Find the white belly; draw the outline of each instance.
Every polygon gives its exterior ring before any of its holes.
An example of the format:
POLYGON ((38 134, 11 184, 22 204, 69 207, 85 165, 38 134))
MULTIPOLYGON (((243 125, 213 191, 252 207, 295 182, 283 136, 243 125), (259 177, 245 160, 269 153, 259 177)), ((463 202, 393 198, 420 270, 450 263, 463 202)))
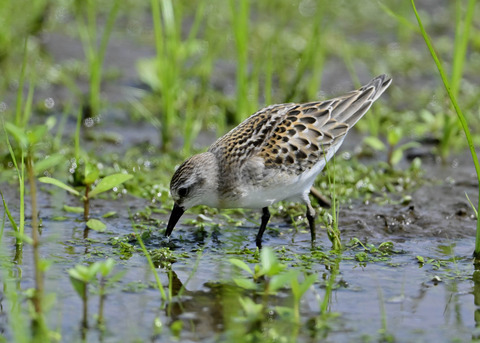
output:
POLYGON ((228 203, 225 207, 234 208, 234 207, 247 208, 260 208, 267 207, 277 202, 285 200, 300 201, 303 194, 308 193, 314 182, 316 177, 325 166, 325 162, 320 162, 311 169, 298 176, 294 176, 290 178, 279 178, 277 182, 269 182, 268 187, 261 187, 247 186, 242 189, 240 197, 228 203))
POLYGON ((341 145, 343 139, 333 147, 328 150, 326 158, 321 159, 312 169, 306 171, 300 175, 296 176, 276 175, 272 175, 264 184, 252 185, 246 184, 237 186, 237 192, 234 197, 230 197, 227 199, 217 199, 219 200, 215 207, 224 208, 260 208, 267 207, 277 202, 285 200, 298 201, 303 201, 302 196, 309 193, 317 175, 322 171, 326 164, 333 156, 341 145))

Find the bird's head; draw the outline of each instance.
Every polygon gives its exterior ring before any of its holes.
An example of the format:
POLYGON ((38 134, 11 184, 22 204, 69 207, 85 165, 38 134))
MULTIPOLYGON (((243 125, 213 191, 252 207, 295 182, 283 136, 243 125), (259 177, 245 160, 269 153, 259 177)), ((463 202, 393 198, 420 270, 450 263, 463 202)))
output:
POLYGON ((167 227, 166 236, 170 235, 179 219, 187 209, 202 204, 211 206, 215 206, 218 201, 217 193, 218 183, 218 166, 215 156, 209 152, 195 155, 188 159, 180 165, 173 175, 170 185, 170 193, 174 201, 174 206, 167 227))

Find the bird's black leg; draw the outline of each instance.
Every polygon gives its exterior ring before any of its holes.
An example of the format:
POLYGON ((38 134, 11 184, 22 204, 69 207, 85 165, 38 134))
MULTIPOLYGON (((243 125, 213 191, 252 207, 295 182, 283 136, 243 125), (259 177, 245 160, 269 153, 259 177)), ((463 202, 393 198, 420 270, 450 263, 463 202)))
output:
POLYGON ((314 214, 313 216, 307 208, 307 218, 309 225, 311 235, 311 239, 312 243, 315 242, 316 238, 314 218, 314 214))
POLYGON ((267 225, 271 215, 270 214, 268 207, 265 207, 262 209, 263 213, 261 220, 261 224, 257 235, 256 238, 256 245, 260 250, 262 246, 262 237, 267 225))
POLYGON ((303 197, 304 202, 307 208, 307 212, 306 215, 309 225, 309 227, 311 235, 311 239, 312 243, 315 242, 316 238, 315 227, 315 218, 314 220, 315 215, 315 211, 311 205, 310 200, 307 192, 303 197))

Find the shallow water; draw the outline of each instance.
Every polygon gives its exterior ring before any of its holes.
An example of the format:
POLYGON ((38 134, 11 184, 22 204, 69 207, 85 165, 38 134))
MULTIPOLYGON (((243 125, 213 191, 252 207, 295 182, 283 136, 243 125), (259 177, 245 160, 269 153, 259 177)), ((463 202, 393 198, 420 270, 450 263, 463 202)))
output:
MULTIPOLYGON (((411 200, 406 204, 380 204, 355 200, 340 207, 339 225, 344 245, 356 236, 362 243, 377 245, 392 240, 395 252, 381 261, 374 261, 375 255, 367 254, 367 262, 359 262, 355 256, 364 251, 361 247, 347 248, 336 264, 334 255, 329 260, 312 258, 315 252, 328 252, 331 247, 324 228, 318 223, 316 248, 313 252, 305 221, 298 221, 298 230, 278 216, 272 218, 269 229, 264 233, 264 246, 273 248, 290 268, 307 268, 307 272, 318 275, 318 279, 301 300, 301 321, 305 325, 321 318, 320 303, 324 298, 328 281, 336 274, 328 301, 328 312, 339 316, 325 321, 327 329, 290 331, 292 336, 283 337, 289 341, 312 342, 321 339, 327 342, 373 341, 385 338, 383 332, 394 337, 397 342, 465 341, 477 336, 478 305, 480 301, 480 282, 474 283, 471 255, 474 247, 475 219, 464 193, 473 200, 476 196, 476 181, 472 164, 468 153, 453 158, 450 165, 444 166, 431 162, 424 162, 425 184, 411 194, 411 200), (310 256, 309 263, 302 260, 302 256, 310 256), (417 256, 430 263, 420 264, 417 256)), ((188 211, 173 232, 169 245, 177 253, 186 253, 184 257, 173 263, 170 270, 158 269, 163 284, 166 289, 171 278, 173 301, 164 305, 158 290, 154 287, 155 279, 142 253, 135 249, 130 259, 122 260, 118 248, 109 243, 114 237, 123 237, 133 232, 130 216, 149 205, 147 200, 127 195, 116 200, 94 199, 91 204, 91 217, 99 217, 108 211, 117 211, 117 216, 103 220, 107 225, 106 232, 100 233, 85 229, 80 215, 64 213, 62 205, 78 206, 78 199, 41 184, 38 199, 43 227, 41 257, 54 262, 46 274, 46 293, 56 295, 56 301, 48 313, 49 327, 62 333, 62 342, 82 341, 82 303, 69 281, 68 270, 80 263, 86 264, 112 257, 118 262, 114 271, 124 271, 125 275, 109 289, 105 307, 105 332, 95 328, 95 317, 98 310, 98 296, 92 287, 89 297, 89 329, 85 333, 87 342, 149 341, 160 342, 177 339, 170 325, 178 320, 182 323, 178 339, 187 342, 231 341, 232 322, 242 314, 237 304, 232 305, 240 295, 257 298, 233 286, 232 278, 239 275, 228 262, 229 258, 249 259, 245 249, 255 250, 254 240, 261 213, 246 212, 249 222, 239 216, 243 226, 237 227, 227 223, 221 211, 204 230, 185 224, 185 220, 197 218, 188 211), (162 322, 161 334, 154 330, 154 322, 162 322), (67 217, 57 221, 51 219, 57 216, 67 217)), ((28 244, 24 249, 22 262, 15 266, 19 292, 33 287, 32 254, 28 244)), ((156 219, 163 223, 158 230, 150 221, 144 223, 154 234, 146 242, 148 250, 166 245, 163 234, 168 214, 153 214, 151 219, 156 219)), ((15 186, 3 183, 1 188, 16 218, 18 214, 15 186)), ((268 299, 269 308, 279 305, 292 306, 291 292, 284 290, 268 299)), ((0 330, 8 329, 10 303, 4 295, 0 300, 0 330)), ((3 252, 10 261, 15 254, 13 237, 3 237, 3 252)), ((275 324, 275 316, 264 321, 268 327, 275 324)), ((355 136, 345 143, 353 144, 355 136)), ((123 145, 117 145, 115 149, 123 149, 123 145)))
MULTIPOLYGON (((338 264, 312 259, 307 272, 318 275, 318 280, 306 293, 301 302, 302 323, 320 317, 320 303, 325 295, 325 285, 335 271, 334 289, 329 299, 329 312, 340 315, 328 322, 327 331, 302 331, 290 337, 291 341, 311 342, 321 338, 328 342, 368 341, 381 339, 382 327, 399 342, 437 341, 442 342, 470 340, 478 334, 477 325, 480 284, 474 282, 471 255, 473 250, 475 221, 463 195, 467 190, 474 199, 474 185, 470 178, 472 172, 466 154, 451 167, 426 166, 428 175, 436 180, 412 193, 412 201, 406 205, 387 205, 365 204, 358 200, 340 210, 340 226, 344 244, 354 237, 377 246, 384 241, 393 241, 395 252, 383 261, 358 262, 355 258, 361 247, 347 248, 338 264), (421 256, 430 263, 420 264, 416 256, 421 256)), ((229 226, 219 214, 213 219, 221 226, 211 226, 202 231, 187 225, 178 225, 170 241, 177 253, 186 252, 185 256, 172 264, 170 273, 164 269, 158 269, 163 285, 167 287, 171 278, 173 301, 166 306, 162 303, 159 291, 153 287, 155 280, 142 254, 135 250, 129 260, 120 260, 117 248, 108 243, 109 239, 132 233, 130 214, 146 206, 145 200, 128 196, 119 200, 94 200, 92 216, 111 210, 118 210, 118 216, 104 220, 107 224, 106 232, 85 231, 79 216, 69 214, 67 220, 53 221, 49 218, 65 214, 61 209, 63 203, 75 201, 58 191, 52 195, 42 192, 38 200, 42 205, 43 230, 41 256, 54 262, 46 274, 46 292, 56 296, 56 301, 49 313, 49 326, 61 332, 63 342, 81 341, 81 301, 69 282, 67 270, 79 263, 89 263, 111 256, 117 260, 116 271, 123 270, 126 275, 109 290, 105 306, 106 331, 95 330, 94 317, 98 310, 98 296, 90 292, 89 321, 92 328, 85 333, 87 342, 148 341, 161 342, 175 339, 167 326, 179 319, 183 324, 178 339, 195 342, 228 341, 227 332, 233 317, 238 316, 238 310, 230 307, 231 297, 240 294, 231 281, 234 273, 228 259, 234 257, 245 259, 248 255, 242 254, 245 248, 254 250, 255 224, 239 227, 229 226), (163 322, 163 333, 156 335, 153 328, 156 318, 163 322), (183 286, 182 295, 176 295, 183 286)), ((290 259, 284 263, 294 268, 302 263, 300 256, 313 254, 306 225, 299 225, 299 232, 276 216, 264 236, 264 246, 273 247, 278 256, 290 259)), ((31 247, 25 246, 22 262, 16 268, 20 278, 19 290, 25 290, 33 286, 31 247)), ((286 290, 269 299, 270 306, 291 304, 291 294, 286 290)), ((316 249, 327 253, 331 246, 324 229, 316 228, 320 231, 316 249)), ((147 242, 149 250, 164 243, 161 228, 147 242)), ((6 237, 2 248, 7 255, 13 256, 13 239, 6 237)), ((1 323, 8 321, 8 301, 3 297, 1 323)), ((165 222, 167 215, 154 215, 165 222)), ((187 213, 186 218, 195 218, 187 213)))

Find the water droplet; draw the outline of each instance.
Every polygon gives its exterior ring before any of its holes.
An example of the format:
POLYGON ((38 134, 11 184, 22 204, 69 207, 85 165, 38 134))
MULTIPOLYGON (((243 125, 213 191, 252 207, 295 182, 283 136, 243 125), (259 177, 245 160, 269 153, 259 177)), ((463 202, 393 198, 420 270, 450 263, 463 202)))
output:
POLYGON ((94 125, 94 121, 93 118, 89 117, 90 118, 86 118, 84 121, 84 125, 87 127, 92 127, 94 125))
POLYGON ((44 104, 47 109, 52 109, 54 107, 55 103, 54 99, 50 97, 44 100, 44 104))

